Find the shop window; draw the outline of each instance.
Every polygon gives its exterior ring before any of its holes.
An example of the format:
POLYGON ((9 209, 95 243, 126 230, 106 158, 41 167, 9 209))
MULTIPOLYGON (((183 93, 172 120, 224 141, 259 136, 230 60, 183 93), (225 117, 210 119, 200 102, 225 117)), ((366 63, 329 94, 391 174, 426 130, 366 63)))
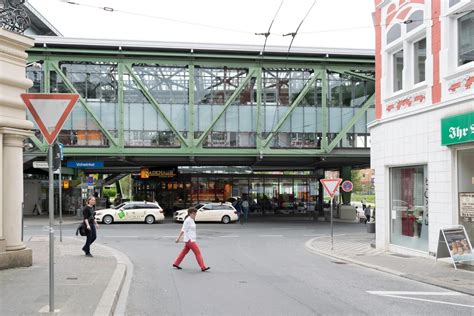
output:
POLYGON ((393 91, 395 92, 401 90, 403 87, 403 71, 404 63, 403 50, 399 50, 399 51, 393 54, 393 91))
POLYGON ((469 13, 458 19, 458 65, 463 65, 468 63, 474 61, 474 11, 469 13))
POLYGON ((391 243, 396 245, 424 251, 428 251, 428 188, 426 166, 412 166, 414 167, 391 168, 390 209, 391 243))
POLYGON ((419 83, 425 81, 425 71, 426 49, 426 40, 425 38, 421 40, 414 43, 414 77, 414 84, 419 83))

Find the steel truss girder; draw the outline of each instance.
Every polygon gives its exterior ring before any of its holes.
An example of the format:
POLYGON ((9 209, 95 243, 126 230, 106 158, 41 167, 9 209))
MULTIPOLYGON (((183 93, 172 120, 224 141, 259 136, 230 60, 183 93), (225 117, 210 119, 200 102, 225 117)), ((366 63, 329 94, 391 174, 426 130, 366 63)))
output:
MULTIPOLYGON (((105 135, 113 144, 113 145, 117 146, 119 142, 118 139, 114 138, 107 129, 102 123, 89 106, 82 96, 79 96, 79 100, 84 107, 87 112, 89 113, 96 123, 101 130, 105 135)), ((71 92, 80 95, 72 83, 71 83, 67 77, 58 67, 55 63, 50 63, 50 65, 54 70, 62 79, 63 81, 71 92)))
MULTIPOLYGON (((136 155, 151 156, 155 155, 172 156, 223 156, 227 155, 238 156, 268 156, 291 157, 312 155, 313 156, 330 156, 332 151, 340 140, 370 106, 369 98, 364 105, 358 109, 351 121, 341 131, 336 138, 329 145, 327 139, 329 114, 327 101, 328 89, 327 71, 333 71, 350 75, 365 80, 373 79, 362 74, 352 72, 352 70, 372 71, 373 60, 350 59, 346 58, 342 59, 335 58, 327 59, 298 58, 284 62, 289 68, 310 69, 314 71, 311 83, 306 84, 307 91, 302 91, 291 105, 285 116, 281 118, 266 140, 261 138, 264 115, 262 115, 262 73, 264 68, 281 68, 284 63, 277 58, 259 60, 235 55, 230 59, 229 55, 217 54, 210 54, 202 55, 198 58, 192 54, 148 54, 124 55, 118 52, 107 51, 107 55, 95 54, 95 49, 88 52, 83 50, 41 49, 34 48, 31 52, 28 59, 32 61, 44 60, 44 66, 45 92, 49 92, 49 71, 54 70, 61 76, 68 88, 75 88, 57 66, 59 61, 95 62, 116 63, 118 72, 118 89, 117 102, 119 116, 117 129, 119 134, 117 139, 111 136, 109 132, 88 106, 84 98, 80 99, 86 110, 94 119, 99 127, 110 141, 110 147, 90 147, 86 148, 66 147, 65 154, 79 156, 104 156, 117 155, 132 156, 136 155), (129 72, 137 86, 143 85, 140 79, 136 81, 137 76, 130 67, 135 63, 151 64, 160 65, 187 66, 189 85, 188 124, 189 128, 187 140, 179 131, 173 130, 183 145, 179 148, 158 147, 154 148, 149 147, 139 148, 125 147, 124 134, 124 114, 123 77, 124 73, 129 72), (194 139, 195 125, 194 66, 233 67, 250 69, 245 81, 241 84, 224 106, 219 114, 207 128, 205 133, 199 139, 194 139), (209 133, 250 79, 256 77, 257 94, 256 147, 252 148, 203 148, 202 143, 205 138, 205 134, 209 133), (322 135, 321 148, 297 148, 285 149, 273 148, 269 146, 271 139, 285 123, 317 79, 321 80, 322 88, 322 135), (74 50, 75 55, 66 55, 74 50)), ((170 118, 160 111, 158 101, 150 95, 148 89, 144 85, 142 91, 148 91, 148 100, 162 115, 165 120, 171 122, 170 118)), ((46 148, 34 135, 31 140, 43 152, 46 148)))
POLYGON ((177 129, 171 121, 166 115, 160 105, 157 101, 151 94, 138 76, 134 73, 132 68, 126 64, 125 67, 126 71, 131 75, 134 81, 138 86, 139 89, 144 95, 147 99, 155 108, 161 115, 162 117, 174 133, 179 137, 180 141, 184 146, 189 147, 188 143, 181 133, 177 129))

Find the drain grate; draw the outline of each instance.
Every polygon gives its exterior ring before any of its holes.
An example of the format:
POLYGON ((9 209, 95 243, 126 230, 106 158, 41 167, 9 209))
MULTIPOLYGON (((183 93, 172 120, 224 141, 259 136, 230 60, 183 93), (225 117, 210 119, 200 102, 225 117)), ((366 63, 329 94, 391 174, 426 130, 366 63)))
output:
POLYGON ((346 262, 334 261, 332 261, 332 263, 337 264, 346 264, 346 262))

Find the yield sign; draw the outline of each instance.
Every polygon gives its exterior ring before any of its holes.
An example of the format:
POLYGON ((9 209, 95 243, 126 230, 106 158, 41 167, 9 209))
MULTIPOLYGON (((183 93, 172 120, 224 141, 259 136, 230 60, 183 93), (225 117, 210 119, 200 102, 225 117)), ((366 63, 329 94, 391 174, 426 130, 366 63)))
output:
POLYGON ((51 145, 55 140, 65 121, 72 110, 79 97, 79 94, 45 94, 28 93, 20 95, 32 115, 47 143, 51 145))
POLYGON ((338 179, 322 179, 320 180, 327 194, 330 195, 331 199, 335 196, 334 195, 338 188, 342 180, 341 178, 336 178, 338 179))

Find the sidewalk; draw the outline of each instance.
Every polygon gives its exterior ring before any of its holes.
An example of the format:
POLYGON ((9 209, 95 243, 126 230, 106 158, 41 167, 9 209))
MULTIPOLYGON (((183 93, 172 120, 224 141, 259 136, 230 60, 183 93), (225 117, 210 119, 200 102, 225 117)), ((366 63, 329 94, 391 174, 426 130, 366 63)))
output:
MULTIPOLYGON (((123 263, 122 254, 110 248, 94 243, 91 248, 94 257, 90 258, 85 256, 81 249, 84 243, 84 238, 74 237, 63 238, 62 244, 57 237, 55 243, 55 271, 54 306, 59 315, 112 315, 126 274, 126 264, 123 263)), ((36 315, 49 312, 49 239, 47 235, 29 237, 25 242, 27 246, 33 250, 33 265, 29 267, 4 270, 0 270, 0 315, 36 315)))
POLYGON ((343 234, 339 235, 334 235, 334 247, 331 251, 331 241, 330 236, 323 236, 314 238, 305 243, 308 250, 318 254, 353 263, 370 268, 389 273, 424 283, 430 284, 470 295, 474 295, 474 266, 470 266, 464 265, 462 269, 455 270, 453 264, 443 259, 442 261, 428 258, 410 256, 380 251, 370 246, 376 235, 365 233, 347 235, 343 234))

